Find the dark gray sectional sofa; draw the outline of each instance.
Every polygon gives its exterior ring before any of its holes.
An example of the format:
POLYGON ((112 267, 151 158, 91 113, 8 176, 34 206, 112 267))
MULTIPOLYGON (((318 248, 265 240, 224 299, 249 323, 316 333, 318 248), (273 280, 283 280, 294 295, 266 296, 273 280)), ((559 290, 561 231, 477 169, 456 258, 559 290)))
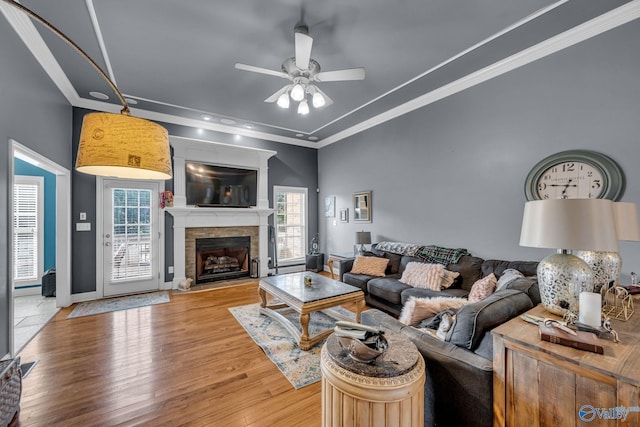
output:
MULTIPOLYGON (((385 278, 377 278, 351 274, 349 266, 341 264, 341 277, 344 282, 360 287, 365 292, 367 304, 378 308, 362 312, 362 323, 404 334, 415 344, 425 359, 427 375, 425 386, 425 426, 491 426, 493 422, 493 347, 491 329, 525 312, 541 302, 536 277, 537 262, 486 260, 470 256, 463 256, 457 264, 449 264, 446 269, 461 272, 460 280, 449 289, 439 292, 414 288, 399 282, 403 269, 408 262, 421 260, 403 255, 399 259, 398 270, 393 273, 391 265, 385 278), (392 315, 399 315, 402 305, 411 296, 427 297, 449 295, 459 297, 466 296, 475 281, 492 273, 499 278, 505 269, 517 269, 527 277, 516 279, 503 288, 481 301, 465 305, 456 314, 455 320, 445 339, 440 340, 422 329, 402 324, 392 315)), ((396 257, 391 254, 377 253, 377 256, 396 257)))

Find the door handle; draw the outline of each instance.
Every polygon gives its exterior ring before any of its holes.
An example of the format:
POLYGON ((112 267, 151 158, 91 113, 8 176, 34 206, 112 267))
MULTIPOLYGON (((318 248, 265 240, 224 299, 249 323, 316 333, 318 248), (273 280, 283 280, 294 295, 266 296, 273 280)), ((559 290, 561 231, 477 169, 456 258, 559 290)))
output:
POLYGON ((106 246, 111 246, 111 243, 110 242, 106 242, 105 245, 106 246))

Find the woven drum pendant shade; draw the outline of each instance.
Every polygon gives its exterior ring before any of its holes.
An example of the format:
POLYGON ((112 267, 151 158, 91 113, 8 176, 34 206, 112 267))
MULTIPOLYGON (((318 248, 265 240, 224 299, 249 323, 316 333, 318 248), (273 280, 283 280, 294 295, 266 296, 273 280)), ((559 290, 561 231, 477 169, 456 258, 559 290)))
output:
POLYGON ((165 180, 172 178, 172 172, 168 133, 165 128, 153 122, 124 114, 118 114, 99 112, 85 115, 82 127, 76 161, 76 170, 87 174, 130 179, 150 179, 165 180))

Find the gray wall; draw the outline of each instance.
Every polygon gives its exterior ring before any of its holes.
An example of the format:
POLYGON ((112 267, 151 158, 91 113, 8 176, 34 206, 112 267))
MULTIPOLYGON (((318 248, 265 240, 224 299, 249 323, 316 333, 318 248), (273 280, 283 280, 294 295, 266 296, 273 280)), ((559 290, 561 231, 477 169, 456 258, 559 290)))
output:
POLYGON ((8 248, 8 219, 9 211, 8 189, 9 175, 8 140, 11 138, 58 163, 62 166, 71 169, 71 108, 47 75, 5 20, 1 17, 2 24, 0 28, 0 192, 5 198, 4 208, 0 210, 0 248, 4 249, 0 258, 0 327, 0 357, 6 354, 9 348, 8 334, 13 321, 8 316, 10 272, 7 268, 10 254, 8 248))
MULTIPOLYGON (((199 131, 193 128, 163 123, 171 135, 277 151, 277 155, 269 159, 268 183, 270 204, 272 208, 273 185, 308 187, 310 196, 309 205, 309 241, 318 231, 318 209, 316 189, 318 185, 317 176, 317 150, 290 145, 209 131, 199 131)), ((72 294, 96 291, 96 237, 95 232, 74 232, 72 239, 73 259, 84 259, 81 263, 72 263, 72 294)), ((95 230, 96 206, 95 177, 73 171, 73 195, 72 210, 73 218, 78 218, 80 212, 86 212, 88 221, 93 223, 92 230, 95 230)), ((173 275, 168 273, 166 267, 173 265, 173 221, 171 215, 165 213, 165 270, 164 281, 173 280, 173 275)), ((78 140, 83 117, 89 110, 74 108, 73 115, 74 160, 76 153, 78 140)), ((166 181, 166 189, 174 190, 172 181, 166 181)))
MULTIPOLYGON (((320 150, 319 157, 320 196, 337 195, 337 209, 348 207, 352 218, 352 195, 354 191, 373 190, 373 223, 364 225, 333 223, 333 219, 320 218, 320 235, 324 237, 323 248, 324 252, 342 252, 352 250, 355 230, 371 230, 373 241, 389 240, 467 248, 475 255, 485 258, 538 260, 549 254, 550 250, 525 248, 518 245, 524 202, 524 181, 529 170, 541 159, 553 153, 570 149, 588 149, 604 153, 616 161, 626 173, 627 188, 621 200, 640 203, 640 79, 640 59, 637 42, 640 38, 640 21, 625 26, 421 109, 320 150)), ((640 242, 621 242, 621 255, 623 259, 623 279, 633 270, 640 271, 640 242)))

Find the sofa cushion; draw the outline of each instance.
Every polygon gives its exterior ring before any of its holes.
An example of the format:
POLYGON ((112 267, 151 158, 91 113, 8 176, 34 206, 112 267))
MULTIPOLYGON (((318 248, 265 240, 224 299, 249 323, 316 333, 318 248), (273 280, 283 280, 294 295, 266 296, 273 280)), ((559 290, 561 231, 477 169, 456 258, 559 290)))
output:
POLYGON ((483 259, 472 256, 462 256, 457 264, 450 264, 446 266, 447 270, 460 273, 460 277, 456 281, 453 287, 461 288, 470 291, 473 284, 479 279, 483 277, 482 270, 483 259))
POLYGON ((536 276, 530 276, 528 277, 519 278, 509 283, 505 287, 505 289, 514 289, 522 291, 527 293, 533 304, 535 306, 541 303, 541 299, 539 289, 537 278, 536 276))
POLYGON ((533 307, 532 301, 526 293, 515 289, 506 289, 494 293, 481 301, 465 305, 458 310, 454 324, 444 340, 473 351, 478 345, 486 332, 514 317, 519 315, 533 307))
POLYGON ((401 313, 399 317, 399 321, 407 325, 416 326, 420 321, 434 316, 444 310, 449 309, 457 309, 469 303, 467 299, 461 298, 445 297, 423 298, 411 297, 403 306, 401 313))
POLYGON ((367 289, 368 293, 378 298, 386 300, 390 303, 400 305, 401 303, 401 295, 404 290, 412 287, 406 284, 405 284, 394 278, 373 278, 367 282, 367 289))
POLYGON ((497 281, 496 277, 492 272, 491 274, 483 278, 476 281, 473 285, 468 297, 469 302, 476 302, 480 301, 484 299, 493 293, 496 287, 497 281))
POLYGON ((402 291, 401 303, 404 304, 412 297, 425 298, 444 297, 448 297, 467 298, 468 295, 468 291, 462 289, 454 288, 450 288, 440 291, 435 291, 428 289, 410 287, 402 291))
POLYGON ((388 275, 392 274, 396 274, 399 272, 401 260, 402 256, 397 254, 381 251, 373 248, 369 251, 365 251, 365 255, 382 257, 389 260, 389 264, 387 265, 386 274, 388 275))
POLYGON ((351 273, 356 274, 360 274, 372 276, 383 277, 385 276, 385 271, 389 262, 389 259, 372 256, 357 256, 354 261, 351 273))
POLYGON ((482 264, 482 275, 486 276, 493 273, 499 278, 506 269, 514 269, 520 271, 525 276, 532 276, 538 274, 536 273, 538 262, 530 261, 516 261, 494 260, 485 260, 482 264))
POLYGON ((440 264, 429 264, 417 262, 411 262, 407 264, 400 281, 408 285, 415 287, 429 289, 436 291, 442 290, 443 282, 445 278, 444 267, 440 264))
POLYGON ((514 280, 518 278, 524 277, 523 273, 515 269, 505 269, 498 280, 496 287, 496 290, 499 290, 503 288, 508 284, 514 280))
POLYGON ((353 286, 359 287, 363 292, 367 293, 367 284, 373 277, 368 275, 354 274, 349 272, 343 274, 342 280, 343 282, 353 286))

